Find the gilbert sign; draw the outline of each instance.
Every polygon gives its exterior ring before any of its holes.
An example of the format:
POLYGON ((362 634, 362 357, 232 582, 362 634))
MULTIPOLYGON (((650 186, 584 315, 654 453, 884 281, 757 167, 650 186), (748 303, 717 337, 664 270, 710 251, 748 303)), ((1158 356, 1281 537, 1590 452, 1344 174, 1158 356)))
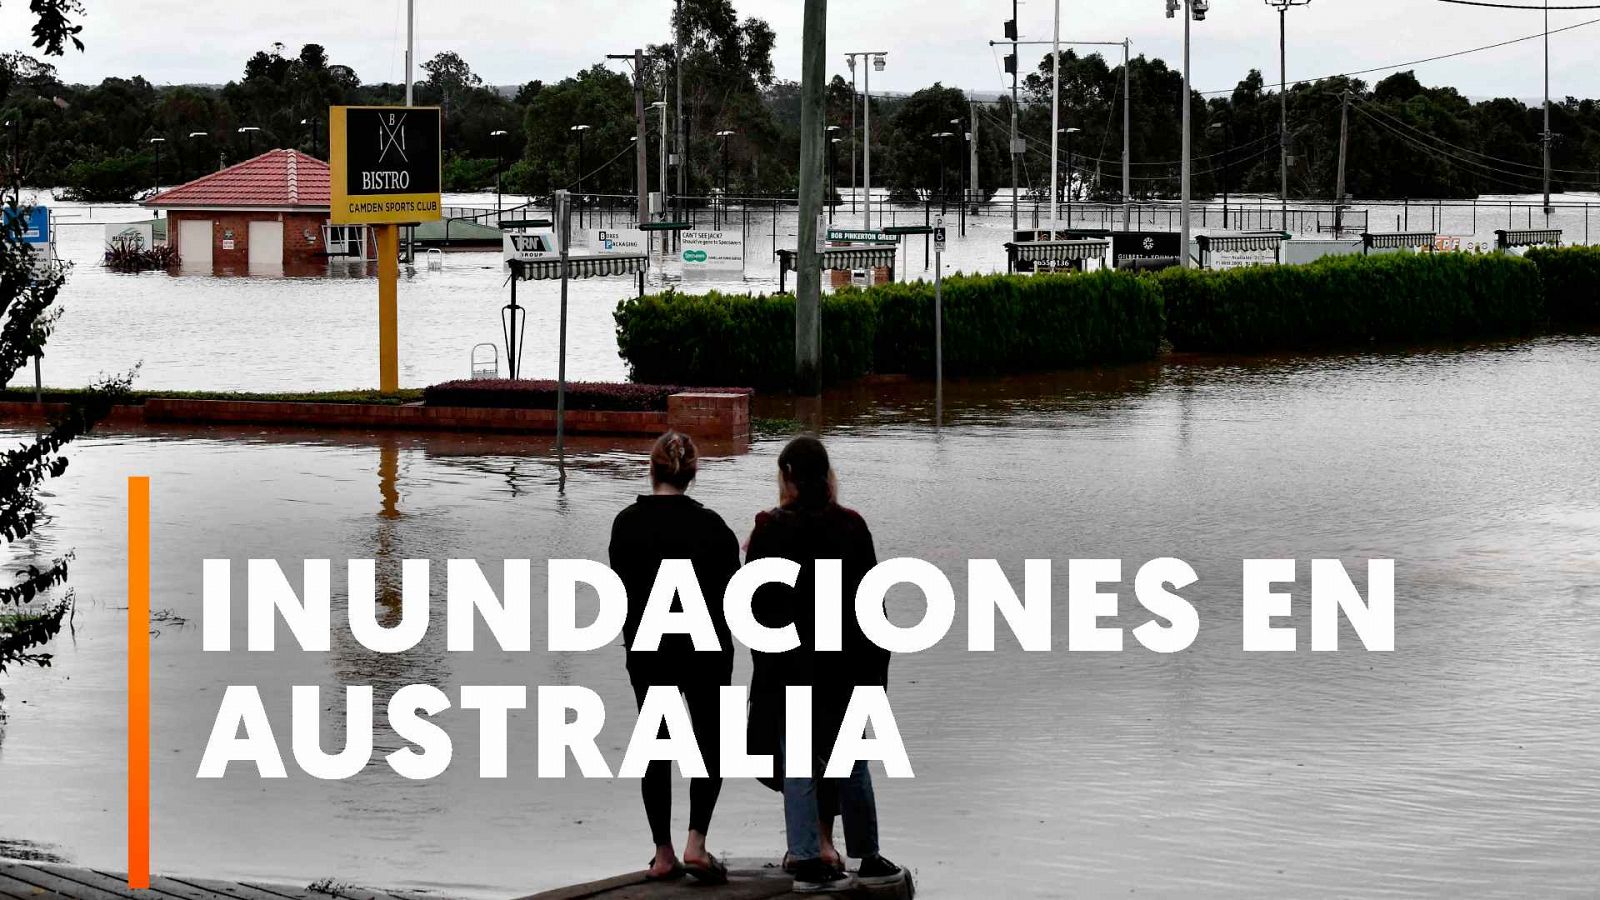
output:
POLYGON ((441 113, 437 107, 334 107, 330 109, 331 155, 331 217, 333 224, 407 224, 441 219, 442 156, 441 113))

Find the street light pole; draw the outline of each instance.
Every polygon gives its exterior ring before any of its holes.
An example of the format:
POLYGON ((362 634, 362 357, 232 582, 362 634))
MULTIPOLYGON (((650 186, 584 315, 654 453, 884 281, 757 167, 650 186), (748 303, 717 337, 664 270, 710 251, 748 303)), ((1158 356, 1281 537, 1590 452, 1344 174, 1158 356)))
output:
POLYGON ((1287 212, 1289 136, 1287 105, 1286 28, 1286 14, 1290 7, 1307 5, 1312 0, 1266 0, 1269 6, 1276 8, 1280 16, 1280 105, 1281 109, 1280 136, 1281 215, 1283 229, 1288 230, 1287 212))
POLYGON ((577 162, 576 199, 578 205, 579 221, 579 227, 584 228, 584 214, 583 189, 585 178, 584 165, 586 134, 592 126, 585 124, 571 126, 570 131, 577 134, 579 143, 577 162))
POLYGON ((828 204, 829 210, 828 217, 829 225, 833 224, 835 208, 838 204, 837 189, 837 158, 837 152, 836 145, 841 142, 841 138, 834 137, 830 139, 829 147, 830 193, 828 204))
POLYGON ((1074 178, 1075 165, 1072 150, 1072 134, 1080 133, 1081 129, 1074 127, 1068 127, 1060 131, 1066 136, 1065 143, 1067 160, 1066 169, 1066 175, 1064 187, 1067 216, 1067 228, 1071 228, 1072 221, 1074 178))
POLYGON ((151 138, 149 142, 154 148, 155 156, 155 192, 152 196, 160 193, 161 179, 161 150, 162 146, 165 142, 165 138, 159 137, 151 138))
POLYGON ((939 132, 931 136, 940 142, 939 191, 941 202, 941 217, 947 215, 948 211, 947 206, 946 171, 948 167, 948 139, 952 136, 950 132, 939 132))
POLYGON ((1191 20, 1203 21, 1209 10, 1209 0, 1167 0, 1167 16, 1171 18, 1181 12, 1183 16, 1183 88, 1181 100, 1182 139, 1181 186, 1181 248, 1183 268, 1193 268, 1193 258, 1189 249, 1192 234, 1191 209, 1192 137, 1191 133, 1192 101, 1190 90, 1191 34, 1191 20))
POLYGON ((509 132, 503 130, 496 130, 491 133, 491 137, 496 139, 497 153, 498 157, 496 185, 496 227, 500 227, 499 223, 503 212, 503 177, 505 165, 504 155, 504 139, 509 132))
POLYGON ((722 195, 717 225, 719 231, 721 227, 721 220, 726 217, 729 192, 729 145, 730 139, 736 132, 730 130, 718 131, 717 136, 722 139, 722 195))
POLYGON ((247 158, 253 158, 254 137, 255 133, 260 132, 261 128, 254 126, 242 126, 237 129, 238 133, 247 135, 247 158))
POLYGON ((407 42, 405 54, 405 104, 408 108, 414 105, 414 83, 413 78, 414 70, 415 30, 415 0, 407 0, 407 42))
POLYGON ((865 218, 864 226, 867 230, 871 230, 872 208, 871 154, 872 150, 870 75, 874 69, 880 72, 885 71, 887 51, 864 51, 845 54, 850 61, 853 73, 856 58, 862 58, 864 73, 863 129, 863 182, 865 218))
POLYGON ((859 189, 857 147, 857 108, 859 97, 856 75, 856 60, 852 55, 848 60, 851 76, 852 99, 851 104, 851 134, 852 138, 851 157, 851 183, 852 195, 851 202, 853 216, 856 211, 856 194, 859 189))

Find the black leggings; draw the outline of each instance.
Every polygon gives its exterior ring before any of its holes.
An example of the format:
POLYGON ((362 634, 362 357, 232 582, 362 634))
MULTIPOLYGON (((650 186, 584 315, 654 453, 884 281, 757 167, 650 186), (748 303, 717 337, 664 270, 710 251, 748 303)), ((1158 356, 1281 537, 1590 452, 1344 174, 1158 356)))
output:
MULTIPOLYGON (((694 736, 710 777, 691 779, 689 830, 708 835, 711 819, 723 785, 720 770, 720 689, 715 683, 679 687, 691 720, 694 736)), ((658 846, 671 845, 672 787, 670 762, 657 760, 649 764, 641 783, 641 792, 654 844, 658 846)), ((637 705, 641 708, 651 684, 635 679, 633 686, 637 705)), ((663 726, 657 737, 664 739, 667 735, 663 726)))

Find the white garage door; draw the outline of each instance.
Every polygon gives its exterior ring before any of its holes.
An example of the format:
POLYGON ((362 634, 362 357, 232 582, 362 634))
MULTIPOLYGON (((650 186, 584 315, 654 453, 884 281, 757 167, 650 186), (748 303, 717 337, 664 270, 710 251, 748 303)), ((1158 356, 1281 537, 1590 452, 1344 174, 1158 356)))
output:
POLYGON ((283 223, 275 221, 249 223, 248 240, 248 261, 251 268, 282 268, 284 256, 283 241, 283 223))
POLYGON ((213 234, 214 223, 209 220, 180 220, 179 241, 179 250, 184 268, 210 270, 212 266, 213 234))

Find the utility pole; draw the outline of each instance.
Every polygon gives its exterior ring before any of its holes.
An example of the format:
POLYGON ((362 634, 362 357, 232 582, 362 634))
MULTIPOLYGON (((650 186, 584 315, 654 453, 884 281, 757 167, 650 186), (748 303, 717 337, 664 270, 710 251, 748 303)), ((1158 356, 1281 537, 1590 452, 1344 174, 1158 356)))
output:
MULTIPOLYGON (((978 105, 976 100, 969 100, 971 123, 970 150, 970 179, 968 183, 970 188, 969 203, 976 212, 979 201, 984 196, 981 191, 980 182, 981 174, 979 164, 979 130, 978 105)), ((963 222, 963 236, 965 236, 965 223, 963 222)))
POLYGON ((1054 7, 1052 101, 1051 197, 1049 222, 1052 229, 1055 227, 1059 213, 1059 167, 1060 91, 1061 13, 1060 0, 1055 0, 1054 7))
POLYGON ((820 366, 821 236, 818 230, 821 211, 823 172, 823 142, 825 134, 827 0, 805 0, 802 47, 801 119, 801 146, 799 176, 798 268, 796 275, 795 356, 796 391, 805 396, 818 396, 821 390, 820 366))
POLYGON ((1277 9, 1280 15, 1280 95, 1281 117, 1280 123, 1281 195, 1281 209, 1283 230, 1288 231, 1287 206, 1290 134, 1288 123, 1286 49, 1286 14, 1290 7, 1307 5, 1312 0, 1265 0, 1269 5, 1277 9))
POLYGON ((1342 95, 1340 142, 1336 188, 1336 194, 1334 199, 1335 209, 1335 237, 1342 237, 1342 217, 1344 208, 1346 191, 1346 170, 1348 151, 1348 117, 1350 98, 1350 92, 1347 88, 1342 95))
MULTIPOLYGON (((685 144, 685 127, 683 97, 683 65, 684 59, 683 4, 682 0, 677 0, 676 7, 675 25, 676 115, 675 127, 676 131, 675 144, 678 168, 677 179, 678 201, 682 211, 686 190, 686 172, 688 164, 687 148, 685 144)), ((680 215, 680 221, 685 218, 680 215)))
POLYGON ((408 108, 414 105, 414 84, 413 79, 414 71, 415 25, 415 0, 407 0, 407 47, 405 55, 405 81, 406 87, 405 104, 408 108))
POLYGON ((634 183, 637 196, 638 222, 641 226, 649 221, 648 182, 648 161, 644 69, 644 51, 636 48, 631 57, 610 55, 610 59, 631 59, 633 64, 636 123, 636 133, 635 174, 634 183))
POLYGON ((1124 137, 1122 153, 1123 176, 1122 181, 1123 209, 1123 227, 1125 231, 1131 229, 1131 39, 1125 38, 1123 42, 1124 58, 1124 110, 1123 123, 1124 137))
POLYGON ((1549 25, 1549 0, 1545 0, 1544 7, 1544 127, 1543 142, 1543 165, 1544 213, 1546 217, 1546 225, 1553 211, 1551 205, 1551 147, 1553 140, 1551 125, 1549 25))
POLYGON ((1013 0, 1013 15, 1011 21, 1007 23, 1007 36, 1012 42, 1012 54, 1008 62, 1012 79, 1012 90, 1010 151, 1012 174, 1012 214, 1013 236, 1020 229, 1020 183, 1019 164, 1025 148, 1019 135, 1019 79, 1020 67, 1018 18, 1019 14, 1019 0, 1013 0))

